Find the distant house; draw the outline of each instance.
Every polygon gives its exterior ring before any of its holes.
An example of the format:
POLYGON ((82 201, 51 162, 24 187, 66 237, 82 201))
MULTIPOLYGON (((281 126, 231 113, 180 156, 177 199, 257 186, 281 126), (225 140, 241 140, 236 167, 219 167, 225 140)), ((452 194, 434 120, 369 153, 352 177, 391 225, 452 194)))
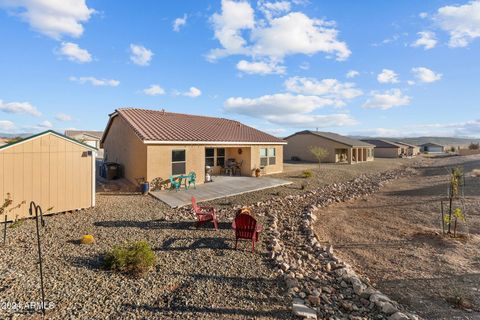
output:
POLYGON ((92 207, 95 205, 95 148, 50 130, 23 139, 0 147, 0 199, 5 199, 9 192, 14 205, 27 201, 24 205, 9 212, 7 219, 23 218, 28 216, 28 204, 33 200, 45 211, 49 208, 54 207, 49 213, 56 213, 92 207))
POLYGON ((91 146, 97 148, 98 150, 97 156, 99 157, 103 157, 103 151, 100 147, 100 142, 103 135, 103 131, 91 131, 71 130, 66 130, 65 135, 69 137, 74 139, 91 146))
POLYGON ((405 154, 406 148, 400 144, 390 141, 379 139, 362 139, 362 141, 369 143, 375 146, 374 153, 375 157, 380 158, 398 158, 405 154))
POLYGON ((310 151, 308 147, 315 146, 322 147, 328 151, 328 156, 322 161, 332 163, 348 163, 350 164, 374 160, 374 145, 366 142, 354 139, 334 133, 304 130, 291 135, 284 139, 289 143, 284 148, 284 159, 289 160, 297 160, 313 162, 318 161, 310 151))
POLYGON ((429 143, 425 143, 419 146, 421 151, 421 152, 432 153, 441 153, 445 151, 445 147, 442 145, 431 142, 427 142, 429 143))
POLYGON ((104 148, 104 160, 121 164, 124 176, 134 184, 142 178, 149 181, 158 177, 167 179, 172 175, 187 174, 192 171, 196 173, 198 183, 204 183, 206 166, 211 167, 214 174, 219 174, 229 163, 234 162, 240 167, 239 174, 246 176, 253 176, 257 167, 264 174, 279 173, 283 171, 283 148, 285 141, 243 124, 237 121, 220 118, 183 114, 154 110, 150 110, 131 108, 122 108, 112 112, 100 145, 104 148))
POLYGON ((419 154, 420 152, 420 147, 415 145, 409 144, 402 141, 396 141, 395 143, 403 146, 404 150, 405 150, 404 153, 408 156, 415 156, 419 154))

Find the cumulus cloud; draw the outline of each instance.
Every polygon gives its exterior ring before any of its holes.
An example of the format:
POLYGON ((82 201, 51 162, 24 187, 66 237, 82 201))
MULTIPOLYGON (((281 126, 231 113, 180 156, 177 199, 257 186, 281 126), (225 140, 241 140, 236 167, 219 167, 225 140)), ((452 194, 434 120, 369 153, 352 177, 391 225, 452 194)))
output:
POLYGON ((202 93, 200 89, 197 88, 192 86, 193 87, 190 87, 188 91, 184 92, 174 91, 174 95, 181 95, 193 98, 199 97, 202 93))
POLYGON ((284 74, 286 70, 285 66, 278 65, 274 63, 270 62, 259 61, 255 62, 255 61, 251 62, 244 60, 240 60, 236 66, 238 70, 244 73, 251 74, 258 74, 262 75, 273 74, 284 74))
POLYGON ((68 0, 56 1, 34 0, 24 1, 26 0, 4 0, 0 2, 0 7, 4 7, 13 11, 13 13, 29 24, 31 28, 38 32, 55 39, 60 39, 65 35, 75 37, 83 35, 84 29, 82 24, 88 21, 95 10, 88 7, 85 0, 68 0))
POLYGON ((178 32, 180 31, 181 27, 183 27, 187 22, 187 15, 185 14, 184 13, 183 17, 176 18, 173 23, 173 31, 178 32))
POLYGON ((290 127, 297 127, 304 128, 307 126, 320 128, 333 127, 338 127, 349 126, 354 125, 358 123, 351 115, 347 114, 330 114, 326 115, 306 114, 295 114, 293 115, 275 115, 267 116, 266 119, 273 124, 286 125, 290 127))
POLYGON ((70 42, 62 42, 60 49, 58 50, 58 54, 62 56, 65 56, 68 60, 80 63, 92 62, 92 57, 90 53, 85 49, 80 48, 78 44, 70 42))
POLYGON ((297 54, 312 55, 321 52, 334 56, 339 60, 346 60, 351 54, 346 43, 338 40, 338 32, 333 22, 317 19, 313 19, 300 12, 287 12, 290 8, 286 1, 272 2, 260 2, 259 9, 266 15, 267 20, 255 21, 255 12, 248 2, 242 1, 222 0, 222 6, 221 13, 215 13, 211 18, 216 38, 223 47, 211 50, 207 57, 210 61, 230 55, 243 55, 268 58, 272 61, 281 61, 285 56, 297 54))
POLYGON ((401 106, 409 105, 411 101, 411 97, 404 95, 400 89, 392 89, 383 92, 373 91, 370 93, 370 97, 363 105, 364 108, 373 109, 377 109, 386 110, 394 107, 401 106))
POLYGON ((421 31, 423 32, 419 32, 416 34, 420 37, 411 45, 414 47, 422 47, 422 45, 426 51, 435 47, 437 43, 436 37, 434 32, 428 31, 421 31))
POLYGON ((416 67, 411 70, 417 80, 424 83, 431 83, 439 80, 442 78, 442 74, 438 73, 436 73, 430 69, 423 67, 416 67))
POLYGON ((141 45, 134 44, 130 44, 130 54, 131 52, 130 58, 132 62, 138 65, 143 66, 148 66, 153 57, 154 53, 150 50, 141 45))
POLYGON ((357 77, 360 73, 358 71, 354 70, 351 70, 347 72, 346 77, 346 78, 350 78, 349 79, 357 77))
POLYGON ((389 69, 383 69, 381 73, 377 75, 377 81, 380 83, 386 84, 387 83, 397 83, 399 82, 398 78, 398 74, 394 71, 389 69))
POLYGON ((119 85, 120 81, 112 79, 99 79, 94 77, 88 76, 90 77, 76 77, 72 76, 68 78, 70 81, 75 82, 82 84, 84 84, 88 83, 94 86, 106 86, 115 87, 119 85))
POLYGON ((28 102, 5 102, 1 100, 0 101, 0 111, 2 111, 6 113, 15 114, 25 114, 38 117, 42 115, 41 114, 36 107, 31 104, 28 102))
POLYGON ((144 94, 152 96, 163 95, 165 94, 165 90, 160 86, 155 84, 153 85, 151 85, 143 90, 144 94))
POLYGON ((72 120, 72 116, 69 115, 64 113, 58 113, 55 117, 56 120, 58 121, 65 122, 70 121, 72 120))
POLYGON ((480 0, 474 0, 462 5, 449 5, 439 8, 434 18, 440 28, 447 32, 450 36, 449 43, 449 47, 466 47, 476 38, 480 37, 480 0))
POLYGON ((324 79, 320 80, 313 78, 297 77, 293 77, 286 80, 284 84, 288 91, 300 94, 320 96, 327 98, 336 106, 341 106, 345 105, 344 100, 350 100, 362 95, 362 91, 356 87, 354 83, 347 82, 343 83, 335 79, 324 79))
POLYGON ((7 133, 12 131, 15 130, 16 127, 14 123, 10 121, 6 120, 0 120, 0 131, 4 132, 8 132, 7 133))
POLYGON ((47 120, 45 120, 43 121, 36 126, 41 129, 47 129, 45 130, 53 128, 53 124, 49 121, 47 120))

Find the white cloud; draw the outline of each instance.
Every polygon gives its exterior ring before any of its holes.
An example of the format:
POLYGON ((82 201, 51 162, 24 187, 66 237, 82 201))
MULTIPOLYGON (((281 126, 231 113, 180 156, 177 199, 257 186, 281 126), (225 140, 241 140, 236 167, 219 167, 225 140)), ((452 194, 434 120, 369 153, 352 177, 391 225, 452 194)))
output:
POLYGON ((351 115, 347 114, 331 114, 327 115, 305 114, 295 114, 291 115, 275 115, 267 116, 266 119, 270 122, 274 124, 285 125, 291 127, 299 127, 304 128, 307 126, 320 128, 333 127, 338 127, 349 126, 354 125, 358 123, 351 115))
POLYGON ((249 62, 245 60, 240 60, 236 66, 238 70, 244 73, 251 74, 258 74, 262 75, 273 74, 284 74, 286 67, 270 62, 259 61, 257 62, 249 62))
POLYGON ((373 91, 370 94, 370 98, 364 103, 363 107, 370 109, 377 109, 386 110, 394 107, 401 106, 409 105, 411 101, 411 97, 404 95, 400 89, 392 89, 383 92, 373 91))
POLYGON ((197 88, 192 86, 188 91, 184 92, 174 91, 174 95, 181 95, 193 98, 199 97, 202 93, 200 89, 197 88))
POLYGON ((234 113, 259 117, 280 115, 284 114, 289 115, 297 113, 308 113, 328 105, 333 105, 335 102, 329 99, 316 96, 294 95, 290 93, 276 93, 278 94, 266 95, 256 98, 231 97, 227 99, 224 104, 226 110, 234 113))
POLYGON ((64 0, 60 1, 34 0, 4 0, 0 2, 0 7, 5 7, 9 9, 15 9, 14 14, 18 16, 25 21, 36 31, 55 39, 61 39, 63 35, 78 37, 82 35, 84 30, 82 23, 87 22, 95 11, 88 7, 85 0, 64 0))
POLYGON ((428 13, 426 12, 421 12, 419 15, 420 18, 424 19, 428 17, 428 13))
POLYGON ((28 102, 4 102, 0 99, 0 111, 2 111, 6 113, 15 114, 26 114, 38 117, 39 116, 41 116, 41 114, 36 107, 32 105, 28 102))
POLYGON ((90 53, 86 50, 81 48, 77 44, 70 42, 62 42, 61 46, 57 54, 67 57, 68 60, 80 63, 92 62, 92 57, 90 53))
POLYGON ((380 83, 397 83, 399 82, 398 78, 398 74, 395 73, 395 71, 388 69, 383 69, 381 73, 377 75, 377 81, 380 83))
POLYGON ((131 53, 130 58, 132 62, 138 65, 143 66, 148 66, 154 54, 151 50, 148 49, 143 46, 135 44, 130 44, 130 49, 131 53))
POLYGON ((300 69, 305 70, 309 70, 310 68, 310 64, 307 62, 302 62, 299 66, 300 69))
POLYGON ((283 13, 289 12, 291 8, 291 5, 289 1, 282 1, 272 2, 264 1, 260 0, 259 2, 258 0, 258 6, 260 10, 261 11, 262 11, 267 19, 270 19, 283 13))
POLYGON ((176 18, 173 23, 173 31, 178 32, 180 31, 181 27, 183 27, 187 22, 187 16, 188 15, 184 14, 183 17, 176 18))
POLYGON ((343 83, 335 79, 326 79, 318 80, 314 78, 293 77, 286 80, 284 84, 288 91, 300 94, 309 95, 321 96, 332 101, 335 106, 341 106, 345 105, 344 100, 350 100, 362 95, 364 93, 357 88, 354 83, 347 82, 343 83))
POLYGON ((286 0, 274 3, 266 2, 261 2, 260 10, 267 11, 267 20, 255 21, 255 12, 248 2, 242 1, 222 0, 222 8, 221 13, 215 13, 211 19, 215 33, 215 37, 220 43, 222 47, 210 51, 207 58, 213 60, 230 55, 245 55, 258 58, 265 57, 275 62, 281 61, 285 56, 297 54, 312 55, 321 52, 331 55, 336 56, 337 60, 344 60, 349 57, 351 53, 346 44, 337 39, 338 33, 332 22, 319 19, 312 19, 300 12, 290 12, 282 16, 280 15, 287 10, 286 0), (246 32, 250 32, 248 38, 246 32))
POLYGON ((143 92, 147 95, 153 96, 160 95, 164 95, 165 93, 165 91, 161 86, 157 85, 150 85, 149 87, 143 90, 143 92))
POLYGON ((454 134, 458 136, 474 136, 479 137, 480 135, 480 119, 475 119, 477 120, 468 121, 459 125, 458 124, 455 128, 454 134))
POLYGON ((450 47, 466 47, 476 38, 480 37, 480 0, 472 0, 465 4, 457 6, 453 5, 450 5, 439 8, 434 18, 440 28, 449 33, 450 37, 449 44, 450 47))
POLYGON ((68 80, 82 84, 84 84, 89 83, 94 86, 106 86, 115 87, 119 85, 120 81, 112 79, 100 79, 93 77, 74 77, 72 76, 68 78, 70 79, 68 80))
POLYGON ((424 83, 431 83, 439 80, 442 78, 442 74, 438 73, 436 73, 430 69, 423 67, 418 67, 416 68, 412 68, 412 72, 417 80, 424 83))
POLYGON ((44 121, 43 121, 37 125, 38 128, 43 129, 49 129, 53 128, 53 124, 50 121, 46 120, 44 121))
POLYGON ((16 127, 14 123, 10 121, 6 120, 0 120, 0 131, 5 132, 10 132, 14 130, 15 130, 16 127))
POLYGON ((245 47, 246 41, 242 36, 242 30, 253 29, 255 25, 254 16, 254 11, 248 2, 242 1, 237 2, 229 0, 222 0, 221 6, 222 10, 221 14, 215 13, 212 15, 211 20, 214 30, 215 38, 218 39, 223 48, 221 49, 215 49, 210 52, 208 57, 211 61, 221 57, 236 54, 245 54, 249 51, 245 47))
POLYGON ((72 116, 69 115, 64 113, 58 113, 55 117, 56 120, 59 121, 65 122, 70 121, 72 120, 72 116))
POLYGON ((270 134, 275 136, 279 136, 285 133, 286 131, 286 129, 282 128, 275 128, 271 129, 264 129, 264 131, 270 134))
POLYGON ((346 77, 347 78, 352 79, 350 78, 354 78, 360 74, 358 71, 354 70, 351 70, 347 72, 346 77))
POLYGON ((435 47, 437 43, 435 33, 428 31, 421 31, 423 32, 419 32, 416 34, 420 36, 419 37, 412 45, 414 47, 418 47, 423 46, 425 50, 431 49, 435 47))

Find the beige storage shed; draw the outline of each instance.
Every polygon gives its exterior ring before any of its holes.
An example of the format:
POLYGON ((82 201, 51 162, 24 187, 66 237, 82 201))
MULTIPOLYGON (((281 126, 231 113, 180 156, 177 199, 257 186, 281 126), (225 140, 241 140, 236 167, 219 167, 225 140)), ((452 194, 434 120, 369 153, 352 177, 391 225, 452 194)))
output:
POLYGON ((5 145, 0 147, 0 188, 1 204, 9 193, 13 202, 13 206, 25 201, 21 207, 7 213, 8 221, 29 217, 29 204, 32 200, 44 210, 53 207, 49 213, 56 213, 93 207, 95 203, 95 158, 96 148, 92 147, 53 131, 49 130, 14 143, 5 145))

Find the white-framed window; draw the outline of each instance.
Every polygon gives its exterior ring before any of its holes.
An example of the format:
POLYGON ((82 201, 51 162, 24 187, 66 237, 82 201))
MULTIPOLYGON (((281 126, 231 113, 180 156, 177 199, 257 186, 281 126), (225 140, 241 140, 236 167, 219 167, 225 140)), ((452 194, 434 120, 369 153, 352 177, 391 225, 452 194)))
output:
POLYGON ((217 166, 224 167, 225 165, 225 148, 217 148, 216 150, 217 154, 216 163, 217 166))
POLYGON ((260 148, 260 166, 262 166, 263 167, 268 165, 268 149, 266 148, 260 148))
POLYGON ((275 165, 276 163, 276 149, 274 148, 268 148, 268 164, 271 165, 275 165))
POLYGON ((186 150, 172 150, 172 175, 176 175, 185 174, 186 172, 186 150))
POLYGON ((208 166, 213 167, 215 164, 215 149, 213 148, 206 148, 205 151, 205 165, 208 166))

